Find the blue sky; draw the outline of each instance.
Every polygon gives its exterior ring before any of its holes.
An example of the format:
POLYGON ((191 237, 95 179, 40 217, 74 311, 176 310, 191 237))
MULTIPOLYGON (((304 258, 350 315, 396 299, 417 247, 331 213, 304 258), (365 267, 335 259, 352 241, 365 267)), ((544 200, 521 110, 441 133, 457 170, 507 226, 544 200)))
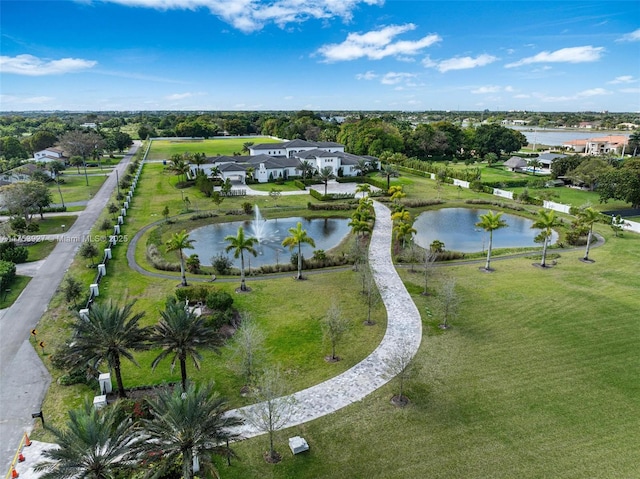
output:
POLYGON ((640 4, 636 1, 515 1, 343 0, 113 0, 44 1, 2 0, 0 7, 1 45, 0 78, 0 111, 45 110, 417 110, 640 111, 640 4))

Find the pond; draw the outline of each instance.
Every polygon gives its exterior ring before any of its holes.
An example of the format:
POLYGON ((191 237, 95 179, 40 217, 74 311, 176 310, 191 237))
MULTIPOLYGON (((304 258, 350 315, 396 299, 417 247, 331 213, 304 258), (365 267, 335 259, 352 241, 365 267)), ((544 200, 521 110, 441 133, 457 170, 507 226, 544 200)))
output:
MULTIPOLYGON (((193 230, 189 232, 190 239, 195 240, 194 249, 185 251, 187 255, 198 254, 202 265, 211 265, 211 258, 221 253, 225 254, 225 249, 228 244, 223 238, 230 235, 235 237, 240 226, 244 228, 246 237, 259 237, 260 243, 255 247, 258 252, 258 257, 245 253, 245 267, 258 267, 263 265, 289 263, 291 255, 289 249, 281 246, 283 239, 289 236, 288 228, 295 228, 298 222, 302 222, 302 228, 315 242, 315 248, 307 244, 302 244, 302 253, 305 258, 312 258, 314 250, 328 250, 338 245, 350 231, 348 224, 350 220, 342 218, 311 218, 293 217, 264 220, 257 209, 256 219, 251 220, 207 225, 193 230)), ((240 267, 240 259, 233 258, 233 250, 227 254, 236 267, 240 267)))
MULTIPOLYGON (((459 208, 446 208, 442 209, 424 212, 415 219, 414 227, 417 231, 415 238, 415 243, 424 248, 428 248, 435 239, 445 243, 445 250, 462 252, 467 253, 485 251, 488 246, 489 233, 474 225, 480 221, 480 215, 486 214, 489 210, 483 209, 459 208)), ((514 215, 503 213, 502 217, 509 226, 493 232, 493 248, 509 248, 541 246, 533 241, 540 231, 531 227, 535 221, 514 215)), ((556 243, 558 235, 554 230, 550 244, 556 243)))

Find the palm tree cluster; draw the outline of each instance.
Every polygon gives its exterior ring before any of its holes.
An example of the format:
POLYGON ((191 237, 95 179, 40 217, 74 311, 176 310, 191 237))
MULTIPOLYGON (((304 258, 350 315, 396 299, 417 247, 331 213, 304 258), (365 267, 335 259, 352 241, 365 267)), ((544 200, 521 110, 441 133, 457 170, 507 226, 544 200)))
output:
POLYGON ((213 390, 212 385, 207 383, 199 387, 191 385, 184 391, 178 389, 161 391, 156 398, 147 400, 151 418, 133 422, 119 401, 98 411, 87 401, 82 409, 70 412, 65 430, 48 427, 59 447, 42 451, 45 460, 36 465, 36 471, 44 473, 39 477, 45 479, 66 479, 70 478, 109 479, 116 477, 137 477, 144 478, 181 477, 190 479, 200 472, 219 477, 212 457, 219 456, 230 458, 236 455, 228 444, 239 437, 231 431, 243 423, 242 419, 227 414, 227 402, 213 390))
POLYGON ((403 249, 413 240, 413 235, 417 233, 416 229, 413 226, 415 220, 411 214, 400 201, 402 198, 406 197, 406 193, 404 193, 402 186, 394 186, 389 189, 393 203, 393 208, 391 216, 393 223, 393 231, 396 242, 396 247, 402 247, 403 249))
MULTIPOLYGON (((361 198, 357 208, 351 217, 351 220, 348 225, 352 228, 352 232, 356 234, 358 240, 370 234, 373 230, 374 216, 373 204, 371 199, 367 198, 361 198)), ((367 183, 366 186, 370 186, 367 183)))

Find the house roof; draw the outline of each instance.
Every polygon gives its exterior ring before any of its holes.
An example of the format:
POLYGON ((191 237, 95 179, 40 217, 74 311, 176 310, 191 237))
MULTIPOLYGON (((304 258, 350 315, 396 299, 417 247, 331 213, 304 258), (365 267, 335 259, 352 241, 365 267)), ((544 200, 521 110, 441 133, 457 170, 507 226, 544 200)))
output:
POLYGON ((290 141, 283 144, 284 149, 285 148, 312 147, 317 147, 318 145, 317 143, 304 140, 300 139, 297 139, 290 141))
POLYGON ((559 158, 563 158, 567 156, 567 155, 562 154, 548 153, 543 153, 538 156, 538 160, 542 161, 543 160, 551 161, 556 159, 559 158))
POLYGON ((256 150, 276 150, 285 148, 285 143, 264 143, 262 144, 252 145, 249 149, 256 150))
POLYGON ((334 158, 340 155, 335 152, 330 152, 316 148, 315 149, 304 151, 299 152, 295 154, 297 157, 302 158, 321 157, 319 158, 325 157, 329 157, 334 158))
POLYGON ((219 166, 220 173, 221 172, 241 171, 245 171, 247 170, 247 166, 239 163, 224 163, 219 166))
POLYGON ((527 166, 527 162, 522 158, 517 156, 512 156, 511 158, 503 163, 503 167, 504 166, 511 168, 522 168, 527 166))
POLYGON ((590 138, 587 143, 593 143, 598 142, 598 143, 621 144, 628 144, 628 137, 621 135, 612 135, 604 137, 590 138))

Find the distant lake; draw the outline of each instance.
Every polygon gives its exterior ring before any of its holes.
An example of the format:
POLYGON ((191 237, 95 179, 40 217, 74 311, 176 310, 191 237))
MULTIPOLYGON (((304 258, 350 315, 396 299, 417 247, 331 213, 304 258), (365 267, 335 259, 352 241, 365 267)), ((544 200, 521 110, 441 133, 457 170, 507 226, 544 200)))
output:
POLYGON ((533 129, 530 127, 525 127, 509 126, 509 128, 519 131, 525 135, 530 144, 554 146, 559 146, 571 140, 582 139, 588 139, 598 137, 604 137, 612 135, 619 136, 629 136, 629 133, 622 132, 600 131, 576 131, 552 129, 533 129))
MULTIPOLYGON (((423 212, 416 219, 414 226, 416 230, 415 241, 421 247, 428 248, 434 240, 442 241, 445 245, 445 250, 462 252, 467 253, 485 251, 488 246, 489 233, 474 225, 480 221, 480 216, 489 212, 485 209, 459 208, 442 208, 444 209, 423 212)), ((504 213, 502 217, 509 226, 495 231, 493 235, 493 248, 535 247, 540 245, 534 242, 534 238, 539 234, 540 230, 531 228, 534 222, 529 219, 504 213)), ((550 242, 555 244, 559 235, 554 231, 550 242)))

